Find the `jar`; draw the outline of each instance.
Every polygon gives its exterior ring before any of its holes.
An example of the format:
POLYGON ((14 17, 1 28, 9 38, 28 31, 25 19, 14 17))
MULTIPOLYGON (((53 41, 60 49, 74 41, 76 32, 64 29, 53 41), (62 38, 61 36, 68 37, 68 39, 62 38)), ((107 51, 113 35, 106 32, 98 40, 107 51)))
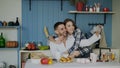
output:
POLYGON ((93 12, 93 10, 92 6, 90 6, 89 11, 89 12, 93 12))
POLYGON ((5 21, 3 21, 3 26, 7 26, 7 22, 5 21))
POLYGON ((85 11, 88 11, 89 9, 87 5, 86 4, 85 11))

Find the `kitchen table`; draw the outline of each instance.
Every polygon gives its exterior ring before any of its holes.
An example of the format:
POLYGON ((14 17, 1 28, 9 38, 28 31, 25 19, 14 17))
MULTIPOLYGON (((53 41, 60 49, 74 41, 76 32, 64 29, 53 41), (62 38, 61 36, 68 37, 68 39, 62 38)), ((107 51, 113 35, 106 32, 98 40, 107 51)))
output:
POLYGON ((35 64, 30 61, 32 60, 28 60, 25 65, 25 68, 120 68, 120 63, 114 62, 103 62, 89 63, 85 64, 74 62, 68 63, 64 63, 54 62, 53 64, 49 65, 35 64))

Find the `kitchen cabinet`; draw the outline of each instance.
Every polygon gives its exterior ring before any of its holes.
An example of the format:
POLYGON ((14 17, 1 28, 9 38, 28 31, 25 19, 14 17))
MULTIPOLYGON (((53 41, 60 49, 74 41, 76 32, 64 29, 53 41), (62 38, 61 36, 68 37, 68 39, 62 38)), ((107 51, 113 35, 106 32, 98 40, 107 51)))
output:
MULTIPOLYGON (((28 55, 29 55, 29 53, 41 53, 41 52, 50 57, 52 57, 52 54, 51 54, 50 50, 34 50, 34 51, 28 51, 28 50, 20 50, 20 53, 19 53, 20 55, 19 55, 20 57, 19 57, 20 62, 19 63, 20 64, 20 67, 19 68, 23 68, 26 67, 26 68, 31 67, 31 68, 34 66, 37 68, 37 66, 39 67, 42 66, 42 65, 39 64, 35 64, 31 62, 31 59, 28 59, 28 55), (29 65, 31 65, 30 67, 29 65), (37 65, 37 66, 34 65, 37 65)), ((111 49, 111 52, 114 52, 115 53, 115 60, 112 62, 119 63, 119 60, 120 60, 120 50, 119 49, 111 49)), ((98 58, 100 53, 99 51, 100 51, 100 49, 93 49, 93 51, 94 53, 97 54, 98 58)), ((103 49, 102 52, 110 52, 107 49, 103 49)), ((100 63, 99 62, 94 64, 104 64, 104 62, 102 63, 100 62, 100 63)), ((55 63, 55 66, 56 66, 56 64, 59 65, 59 64, 61 65, 60 63, 55 63)), ((107 62, 108 64, 111 63, 111 62, 107 62)), ((74 63, 72 65, 74 65, 74 63)), ((114 63, 112 65, 114 65, 114 63)), ((94 65, 93 63, 92 65, 94 65)), ((66 63, 67 64, 67 63, 66 63)), ((91 63, 90 63, 91 64, 91 63)), ((54 65, 54 64, 53 64, 54 65)), ((96 65, 95 66, 96 66, 96 65)), ((54 67, 54 66, 53 67, 54 67)))
MULTIPOLYGON (((21 31, 20 30, 21 30, 21 27, 20 26, 0 26, 0 32, 2 32, 4 37, 5 37, 7 43, 7 41, 17 41, 18 44, 17 47, 14 48, 14 47, 11 48, 10 47, 8 48, 8 47, 0 48, 0 51, 2 51, 5 52, 8 51, 10 54, 11 50, 15 50, 16 52, 15 53, 17 53, 17 55, 15 55, 17 57, 17 59, 19 58, 20 42, 21 42, 21 31), (17 31, 17 35, 16 36, 17 36, 17 39, 13 40, 14 35, 11 34, 15 34, 12 32, 17 31), (8 39, 8 36, 12 38, 12 40, 11 39, 8 39), (7 37, 6 37, 7 36, 7 37)), ((15 66, 18 68, 19 67, 19 60, 14 60, 18 62, 15 64, 15 66), (18 67, 16 66, 17 63, 18 67)), ((5 62, 7 63, 8 66, 9 66, 7 62, 8 60, 6 60, 2 58, 2 59, 0 58, 1 60, 5 60, 5 62)), ((10 57, 8 56, 5 57, 6 59, 9 58, 10 59, 10 57)), ((4 54, 5 56, 6 54, 4 54)), ((14 56, 14 55, 13 55, 14 56)), ((12 64, 12 63, 11 63, 12 64)), ((14 64, 13 64, 14 65, 14 64)))
POLYGON ((113 62, 120 62, 120 49, 114 49, 113 48, 109 50, 109 49, 101 49, 101 52, 100 52, 100 49, 93 49, 93 51, 94 53, 97 54, 99 60, 99 56, 101 57, 103 53, 105 54, 106 53, 106 54, 108 53, 111 52, 111 53, 114 53, 115 58, 113 62), (101 54, 100 53, 101 53, 101 54), (100 55, 101 55, 101 56, 100 55))
POLYGON ((32 53, 42 53, 46 55, 47 56, 52 57, 52 53, 51 55, 50 50, 20 50, 19 53, 19 61, 20 59, 19 64, 19 68, 24 68, 24 67, 26 63, 29 58, 29 54, 32 53))

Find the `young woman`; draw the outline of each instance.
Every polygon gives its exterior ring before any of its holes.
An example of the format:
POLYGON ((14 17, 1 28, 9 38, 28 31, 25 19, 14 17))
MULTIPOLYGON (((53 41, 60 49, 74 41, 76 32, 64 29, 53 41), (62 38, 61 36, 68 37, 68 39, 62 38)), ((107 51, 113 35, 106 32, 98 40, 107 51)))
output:
POLYGON ((90 45, 99 40, 100 38, 99 33, 98 32, 88 39, 86 39, 86 38, 79 28, 76 27, 75 22, 71 19, 65 19, 64 21, 64 25, 65 25, 68 36, 73 35, 75 39, 73 46, 68 50, 68 52, 70 55, 70 57, 82 57, 86 58, 90 56, 91 49, 90 45))

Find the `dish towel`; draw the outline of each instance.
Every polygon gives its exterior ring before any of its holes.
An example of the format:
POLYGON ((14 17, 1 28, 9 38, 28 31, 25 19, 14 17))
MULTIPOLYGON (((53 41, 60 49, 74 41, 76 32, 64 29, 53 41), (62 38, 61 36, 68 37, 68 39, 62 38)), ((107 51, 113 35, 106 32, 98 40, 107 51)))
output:
POLYGON ((93 34, 97 31, 99 31, 101 36, 101 38, 99 44, 99 48, 107 48, 107 45, 105 36, 104 29, 102 25, 96 25, 98 26, 94 26, 93 29, 94 30, 91 30, 92 35, 93 34))
POLYGON ((104 28, 102 28, 101 31, 101 37, 99 47, 102 48, 107 48, 106 38, 105 37, 104 28))

